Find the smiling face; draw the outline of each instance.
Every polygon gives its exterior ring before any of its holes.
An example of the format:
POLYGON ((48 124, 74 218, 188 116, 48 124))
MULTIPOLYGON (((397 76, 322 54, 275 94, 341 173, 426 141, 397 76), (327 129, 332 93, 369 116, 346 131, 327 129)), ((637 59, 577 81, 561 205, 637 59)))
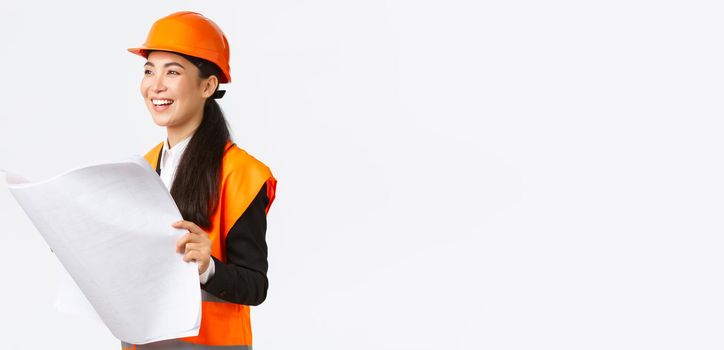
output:
POLYGON ((199 69, 184 57, 174 53, 162 51, 153 51, 148 56, 148 60, 144 66, 144 76, 141 82, 140 91, 156 125, 167 127, 170 139, 173 134, 182 138, 191 134, 202 121, 205 100, 214 93, 216 77, 212 76, 206 79, 199 77, 199 69))

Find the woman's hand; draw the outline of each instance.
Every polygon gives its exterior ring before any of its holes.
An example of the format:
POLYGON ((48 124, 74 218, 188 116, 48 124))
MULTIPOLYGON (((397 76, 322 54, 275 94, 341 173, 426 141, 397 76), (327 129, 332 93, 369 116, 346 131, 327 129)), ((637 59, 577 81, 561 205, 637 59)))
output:
POLYGON ((181 237, 176 244, 176 252, 184 254, 183 260, 187 262, 192 261, 196 261, 198 265, 199 276, 206 271, 209 265, 211 257, 211 240, 207 232, 206 232, 194 223, 189 221, 182 220, 172 224, 172 227, 186 229, 190 231, 181 237))

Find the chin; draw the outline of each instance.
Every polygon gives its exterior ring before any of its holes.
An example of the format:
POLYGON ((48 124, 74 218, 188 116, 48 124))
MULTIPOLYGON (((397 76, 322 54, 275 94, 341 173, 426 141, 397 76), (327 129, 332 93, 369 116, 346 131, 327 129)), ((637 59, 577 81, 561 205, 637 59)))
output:
POLYGON ((159 126, 166 127, 170 125, 171 123, 170 124, 171 119, 170 116, 162 116, 156 115, 152 113, 152 118, 155 124, 159 126))

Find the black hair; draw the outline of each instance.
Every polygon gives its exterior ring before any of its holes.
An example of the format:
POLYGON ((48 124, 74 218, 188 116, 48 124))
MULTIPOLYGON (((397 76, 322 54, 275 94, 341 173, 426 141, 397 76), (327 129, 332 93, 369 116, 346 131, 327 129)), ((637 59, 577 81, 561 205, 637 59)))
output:
MULTIPOLYGON (((223 95, 223 91, 218 91, 218 83, 214 94, 205 101, 202 120, 188 144, 179 163, 173 183, 170 191, 184 219, 195 223, 200 227, 207 230, 211 228, 211 216, 218 206, 219 190, 222 172, 222 160, 225 150, 225 146, 230 137, 229 128, 221 108, 215 99, 223 95)), ((214 74, 217 78, 221 78, 221 71, 217 65, 209 61, 196 57, 173 52, 187 59, 199 69, 199 77, 205 79, 214 74)))

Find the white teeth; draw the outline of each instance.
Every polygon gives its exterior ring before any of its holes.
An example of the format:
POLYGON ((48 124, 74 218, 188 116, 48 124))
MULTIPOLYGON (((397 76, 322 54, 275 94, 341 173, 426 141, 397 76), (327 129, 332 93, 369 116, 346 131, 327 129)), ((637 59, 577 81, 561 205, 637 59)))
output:
POLYGON ((166 100, 156 99, 152 99, 152 103, 155 105, 159 106, 160 105, 165 105, 173 103, 173 100, 166 100))

